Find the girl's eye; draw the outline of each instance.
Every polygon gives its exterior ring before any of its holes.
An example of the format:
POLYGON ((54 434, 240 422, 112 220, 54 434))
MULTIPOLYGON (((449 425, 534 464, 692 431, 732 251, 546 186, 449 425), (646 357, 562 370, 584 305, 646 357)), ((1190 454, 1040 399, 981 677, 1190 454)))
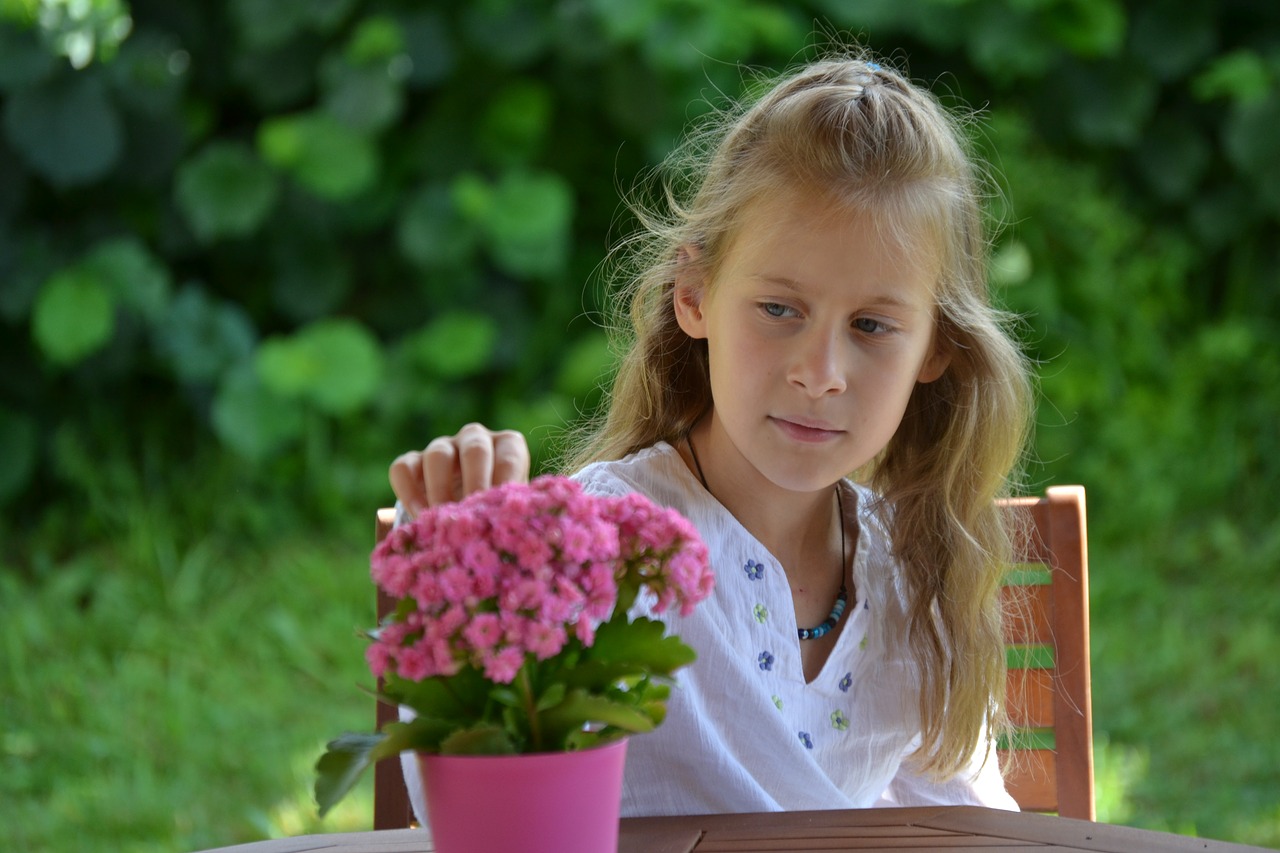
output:
POLYGON ((855 320, 853 324, 858 331, 867 334, 874 334, 887 332, 888 328, 885 324, 873 318, 863 317, 855 320))
POLYGON ((783 304, 770 302, 765 302, 760 305, 761 309, 766 315, 776 318, 781 318, 789 316, 792 312, 791 308, 783 304))

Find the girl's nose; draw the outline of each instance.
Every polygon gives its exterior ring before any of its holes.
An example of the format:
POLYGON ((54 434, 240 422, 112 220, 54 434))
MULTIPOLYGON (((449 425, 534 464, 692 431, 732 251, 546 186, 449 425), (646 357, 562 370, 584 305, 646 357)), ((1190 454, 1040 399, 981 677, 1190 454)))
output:
POLYGON ((788 374, 788 380, 814 398, 843 392, 848 387, 840 356, 840 340, 837 334, 815 329, 796 343, 797 347, 788 374))

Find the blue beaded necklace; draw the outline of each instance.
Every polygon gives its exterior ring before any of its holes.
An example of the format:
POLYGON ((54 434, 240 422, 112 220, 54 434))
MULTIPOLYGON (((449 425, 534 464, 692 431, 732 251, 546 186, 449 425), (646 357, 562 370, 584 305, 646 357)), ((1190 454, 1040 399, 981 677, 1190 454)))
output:
MULTIPOLYGON (((847 564, 846 541, 846 527, 841 494, 837 484, 835 494, 840 523, 841 545, 841 556, 840 571, 842 580, 838 594, 827 619, 814 628, 797 628, 798 638, 803 641, 817 639, 829 633, 839 622, 847 606, 848 596, 844 575, 847 564)), ((708 485, 690 435, 686 434, 685 438, 700 481, 706 491, 714 497, 708 485)))

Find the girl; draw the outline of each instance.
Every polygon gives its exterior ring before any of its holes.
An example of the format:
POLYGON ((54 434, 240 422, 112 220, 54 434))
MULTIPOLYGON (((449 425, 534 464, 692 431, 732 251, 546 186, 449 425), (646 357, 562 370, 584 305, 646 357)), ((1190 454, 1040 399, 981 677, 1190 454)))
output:
MULTIPOLYGON (((713 554, 717 592, 689 618, 664 617, 700 655, 673 692, 668 719, 656 732, 631 739, 622 813, 634 815, 868 807, 874 805, 978 804, 1016 808, 1002 784, 990 737, 1001 726, 1005 672, 998 589, 1009 541, 992 503, 1003 491, 1025 440, 1031 398, 1027 364, 988 300, 978 182, 957 124, 935 99, 892 70, 856 57, 812 63, 779 80, 758 101, 725 117, 713 135, 692 141, 670 161, 666 214, 640 213, 646 232, 626 245, 635 271, 628 284, 629 336, 603 419, 582 429, 567 465, 589 492, 615 494, 636 490, 683 513, 697 526, 713 554)), ((411 512, 497 482, 528 477, 529 455, 522 436, 471 426, 394 461, 389 478, 403 508, 411 512)))

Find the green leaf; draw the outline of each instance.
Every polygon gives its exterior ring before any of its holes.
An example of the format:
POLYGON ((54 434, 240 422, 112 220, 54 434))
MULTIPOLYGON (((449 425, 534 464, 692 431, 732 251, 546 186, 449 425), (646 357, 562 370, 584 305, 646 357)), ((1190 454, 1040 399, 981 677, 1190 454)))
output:
POLYGON ((408 81, 412 86, 421 87, 437 84, 449 78, 456 61, 456 53, 450 29, 437 10, 421 10, 406 15, 401 19, 407 56, 411 63, 411 70, 408 81))
POLYGON ((480 716, 483 712, 493 686, 478 670, 467 666, 457 674, 447 678, 434 677, 418 681, 409 681, 392 675, 385 679, 383 692, 395 704, 404 704, 413 708, 420 714, 443 720, 463 720, 480 716))
POLYGON ((479 234, 474 224, 461 216, 455 206, 453 194, 443 186, 431 185, 410 196, 399 216, 396 231, 397 244, 404 255, 415 264, 425 269, 460 266, 468 262, 479 242, 479 234))
POLYGON ((499 267, 515 276, 550 277, 562 272, 567 262, 574 205, 572 191, 562 177, 553 172, 508 172, 492 187, 482 187, 473 176, 463 176, 455 183, 454 197, 464 215, 474 218, 486 237, 489 250, 499 267))
POLYGON ((580 689, 570 693, 562 703, 538 715, 540 727, 544 733, 544 748, 555 749, 571 732, 583 729, 590 725, 606 724, 634 733, 641 733, 653 730, 655 726, 653 719, 640 709, 600 696, 593 696, 580 689))
POLYGON ((151 323, 158 322, 167 310, 171 299, 172 283, 168 268, 135 237, 123 237, 103 241, 95 245, 82 262, 85 267, 101 280, 118 303, 131 309, 151 323))
POLYGON ((302 434, 305 422, 303 408, 295 401, 283 399, 263 386, 250 361, 239 368, 228 372, 223 378, 213 402, 211 415, 214 431, 223 443, 252 460, 265 460, 302 434))
POLYGON ((253 351, 256 333, 249 318, 238 306, 212 298, 198 285, 187 285, 173 299, 163 319, 153 330, 156 349, 167 360, 177 378, 187 382, 205 382, 213 380, 231 365, 243 361, 253 351))
POLYGON ((321 818, 348 793, 368 767, 380 760, 393 757, 406 750, 432 750, 447 731, 438 721, 418 718, 408 722, 389 723, 379 734, 361 734, 347 733, 329 742, 325 752, 317 762, 314 792, 321 818))
POLYGON ((606 384, 616 369, 616 361, 607 336, 603 331, 593 329, 567 346, 554 384, 557 391, 571 397, 581 397, 591 393, 606 384))
POLYGON ((54 72, 56 64, 53 54, 39 43, 34 29, 19 29, 3 22, 3 15, 0 15, 0 54, 4 59, 0 64, 0 90, 16 91, 34 86, 54 72))
POLYGON ((197 237, 204 243, 210 243, 222 238, 248 235, 260 226, 274 206, 278 193, 275 175, 248 147, 236 142, 213 142, 178 169, 175 184, 175 199, 179 209, 197 237))
POLYGON ((550 685, 542 694, 538 699, 535 706, 535 711, 538 712, 546 710, 557 705, 564 700, 566 693, 566 685, 562 682, 557 682, 550 685))
POLYGON ((47 357, 55 364, 65 366, 78 362, 107 344, 114 333, 114 306, 111 294, 104 282, 91 270, 79 265, 56 273, 44 283, 37 295, 33 309, 32 330, 36 342, 47 357))
POLYGON ((461 378, 480 372, 490 364, 498 338, 497 324, 489 315, 473 312, 455 311, 440 315, 424 328, 407 339, 404 344, 415 363, 430 374, 452 379, 461 378))
POLYGON ((440 742, 439 751, 441 755, 504 755, 515 754, 517 750, 509 735, 502 727, 491 724, 483 724, 456 731, 440 742))
POLYGON ((121 119, 96 76, 88 73, 55 77, 34 87, 20 90, 10 95, 4 113, 6 132, 15 149, 30 165, 32 169, 58 187, 67 188, 89 184, 105 176, 116 166, 122 152, 124 139, 121 119))
POLYGON ((1265 99, 1274 86, 1272 73, 1265 60, 1252 50, 1240 49, 1215 59, 1209 67, 1192 80, 1191 91, 1200 100, 1229 99, 1243 104, 1256 103, 1265 99))
POLYGON ((35 469, 39 453, 39 437, 35 420, 26 414, 0 406, 0 504, 23 491, 35 469))
POLYGON ((263 123, 257 137, 258 148, 264 159, 291 174, 300 184, 321 197, 336 200, 348 199, 370 188, 376 181, 380 167, 377 149, 370 139, 343 124, 327 112, 313 112, 271 119, 263 123))
POLYGON ((317 762, 314 795, 319 807, 319 815, 323 818, 354 786, 367 768, 373 763, 372 752, 387 736, 379 734, 371 735, 345 734, 327 744, 327 750, 317 762))
POLYGON ((322 65, 321 78, 324 90, 322 100, 325 110, 343 126, 362 133, 374 133, 384 130, 398 120, 403 109, 403 95, 400 81, 392 77, 385 66, 353 65, 344 57, 334 56, 322 65))
POLYGON ((344 51, 344 57, 353 65, 366 65, 381 64, 405 52, 405 34, 400 23, 393 17, 383 14, 377 14, 366 18, 359 22, 349 39, 344 51))
POLYGON ((509 85, 497 92, 481 120, 478 144, 492 162, 502 165, 515 165, 530 162, 540 153, 551 122, 552 112, 552 94, 545 85, 531 80, 523 80, 509 85))
POLYGON ((356 0, 274 0, 265 3, 258 0, 233 0, 229 7, 241 41, 251 48, 273 47, 289 40, 306 30, 322 33, 330 32, 345 20, 356 0))
POLYGON ((384 361, 380 346, 368 329, 356 321, 347 319, 325 319, 310 325, 292 336, 271 338, 263 343, 256 356, 258 374, 267 388, 282 396, 307 400, 326 413, 337 415, 350 414, 368 404, 377 392, 383 375, 384 361))
POLYGON ((635 665, 652 674, 669 675, 679 668, 693 662, 697 658, 693 649, 675 636, 664 636, 665 626, 660 622, 642 617, 627 623, 624 618, 613 619, 601 625, 596 635, 595 642, 588 652, 590 660, 608 663, 635 665))

